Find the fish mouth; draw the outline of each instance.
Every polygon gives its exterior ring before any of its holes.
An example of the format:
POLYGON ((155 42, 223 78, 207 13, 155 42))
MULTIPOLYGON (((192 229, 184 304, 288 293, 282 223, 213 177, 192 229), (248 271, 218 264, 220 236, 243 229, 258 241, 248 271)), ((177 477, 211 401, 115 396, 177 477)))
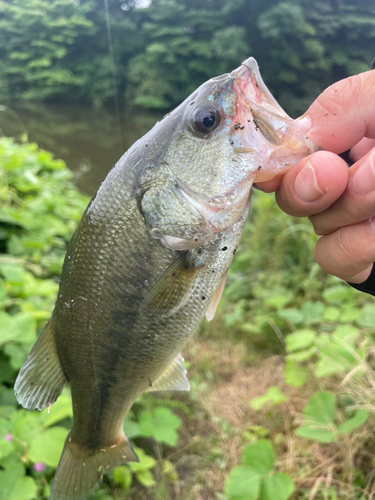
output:
POLYGON ((273 96, 266 86, 260 74, 258 65, 254 58, 250 57, 238 68, 232 72, 233 84, 233 89, 237 97, 236 112, 232 122, 233 129, 236 136, 235 145, 235 152, 249 155, 249 162, 254 165, 253 173, 257 182, 271 179, 276 175, 282 173, 300 160, 318 149, 310 139, 300 131, 295 120, 289 117, 273 96))

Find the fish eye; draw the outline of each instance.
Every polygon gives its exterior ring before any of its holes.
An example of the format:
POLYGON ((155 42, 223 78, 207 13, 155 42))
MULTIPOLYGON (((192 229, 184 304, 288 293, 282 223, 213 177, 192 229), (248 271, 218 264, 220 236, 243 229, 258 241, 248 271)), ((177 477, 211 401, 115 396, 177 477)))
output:
POLYGON ((201 134, 206 134, 210 133, 216 129, 219 125, 221 121, 221 117, 219 111, 213 107, 203 107, 198 109, 193 119, 193 123, 195 130, 201 134))

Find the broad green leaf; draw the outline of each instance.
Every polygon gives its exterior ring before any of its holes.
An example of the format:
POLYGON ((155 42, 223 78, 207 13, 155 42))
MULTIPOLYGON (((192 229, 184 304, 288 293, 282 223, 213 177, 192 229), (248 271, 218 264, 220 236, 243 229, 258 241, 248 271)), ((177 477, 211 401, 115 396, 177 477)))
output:
POLYGON ((340 309, 336 307, 331 307, 333 306, 329 307, 326 307, 324 312, 323 319, 327 321, 335 323, 339 319, 340 315, 340 309))
POLYGON ((321 302, 316 302, 308 301, 303 304, 303 305, 301 309, 301 313, 303 314, 305 322, 308 323, 316 323, 320 321, 321 320, 325 310, 325 305, 321 302))
POLYGON ((361 425, 362 425, 367 421, 368 415, 368 411, 365 409, 361 409, 357 410, 353 417, 350 418, 338 426, 338 432, 341 433, 349 433, 361 425))
POLYGON ((246 466, 240 466, 232 469, 230 472, 225 485, 224 493, 232 500, 257 500, 260 489, 260 477, 258 473, 251 468, 246 466))
POLYGON ((124 430, 125 434, 127 437, 129 439, 140 436, 141 432, 138 423, 133 420, 128 414, 124 421, 124 430))
POLYGON ((144 450, 140 448, 136 447, 135 451, 139 459, 139 462, 130 462, 127 464, 130 469, 136 473, 140 473, 141 472, 146 471, 155 467, 156 462, 154 458, 146 454, 144 450))
POLYGON ((267 390, 266 394, 253 398, 250 402, 250 404, 254 410, 258 411, 264 406, 268 404, 277 405, 288 401, 289 397, 285 396, 280 390, 277 386, 272 386, 267 390))
POLYGON ((332 303, 339 303, 343 301, 352 297, 353 296, 353 292, 352 288, 348 285, 335 285, 326 289, 323 293, 323 297, 327 302, 332 303))
POLYGON ((112 472, 113 477, 117 483, 119 483, 123 489, 127 491, 129 490, 132 483, 133 474, 131 470, 126 466, 125 465, 121 465, 121 466, 116 467, 112 472))
POLYGON ((144 471, 136 472, 136 477, 139 482, 144 486, 146 487, 150 487, 155 486, 156 482, 152 474, 149 470, 144 471))
POLYGON ((335 396, 330 392, 318 392, 311 396, 308 403, 303 410, 303 413, 308 419, 321 425, 324 424, 332 424, 334 420, 335 416, 335 396))
POLYGON ((317 352, 317 350, 315 346, 309 348, 301 351, 296 351, 287 355, 287 358, 296 362, 302 362, 307 360, 313 357, 317 352))
POLYGON ((307 369, 301 366, 288 356, 286 360, 284 371, 284 378, 286 383, 294 387, 302 387, 305 381, 307 374, 307 369))
POLYGON ((23 280, 24 273, 24 269, 20 266, 15 264, 5 263, 0 263, 0 273, 4 276, 5 280, 13 284, 22 284, 23 280))
POLYGON ((14 487, 8 500, 31 500, 37 497, 38 489, 37 485, 34 479, 30 476, 26 476, 17 481, 14 487))
POLYGON ((17 412, 19 417, 15 425, 14 430, 14 434, 23 442, 30 446, 34 439, 39 435, 40 435, 43 429, 43 423, 44 417, 43 413, 23 411, 24 412, 17 412))
POLYGON ((263 480, 259 500, 288 500, 294 491, 295 488, 292 479, 287 475, 278 471, 277 473, 268 476, 263 480))
POLYGON ((16 407, 18 403, 17 402, 14 392, 14 390, 11 386, 10 388, 4 386, 0 384, 0 405, 3 406, 14 406, 16 407))
POLYGON ((288 309, 283 309, 277 312, 277 315, 281 318, 289 321, 296 325, 298 324, 298 325, 302 323, 304 319, 304 317, 302 313, 297 309, 293 308, 286 308, 288 309))
POLYGON ((21 462, 15 455, 10 455, 0 461, 0 500, 8 500, 12 493, 17 483, 23 478, 25 471, 24 465, 21 462))
POLYGON ((178 433, 176 432, 179 428, 181 424, 181 419, 174 414, 169 408, 159 407, 152 411, 143 411, 139 420, 139 426, 141 433, 145 436, 149 436, 160 442, 164 442, 170 446, 176 446, 178 439, 178 433))
POLYGON ((294 292, 290 290, 285 290, 285 292, 279 295, 277 295, 265 297, 265 300, 266 304, 272 307, 277 310, 282 310, 292 299, 294 295, 294 292))
POLYGON ((356 320, 356 324, 361 327, 375 328, 375 305, 371 304, 367 304, 362 308, 359 316, 356 320))
POLYGON ((307 426, 298 427, 295 431, 296 434, 301 437, 306 438, 313 440, 317 442, 326 443, 331 443, 335 441, 335 432, 327 430, 318 427, 314 428, 311 424, 307 426))
POLYGON ((51 426, 60 421, 72 416, 72 403, 70 393, 68 390, 64 389, 64 392, 60 396, 55 403, 48 408, 49 411, 45 410, 42 412, 43 418, 43 426, 47 427, 51 426))
POLYGON ((52 427, 40 434, 32 441, 29 452, 29 459, 33 462, 43 462, 47 465, 56 468, 58 464, 66 437, 68 433, 68 429, 61 427, 52 427))
POLYGON ((20 313, 13 316, 14 323, 17 329, 17 336, 14 340, 20 343, 26 343, 35 342, 37 337, 36 336, 36 322, 33 316, 27 313, 20 313))
POLYGON ((0 437, 0 460, 6 457, 12 453, 14 448, 13 443, 6 440, 3 434, 1 432, 0 437))
POLYGON ((287 336, 286 339, 287 350, 292 352, 295 351, 308 348, 312 343, 316 335, 315 331, 307 329, 302 329, 292 333, 287 336))
POLYGON ((267 440, 259 440, 253 444, 246 446, 243 452, 242 456, 242 460, 244 464, 261 475, 267 474, 272 470, 275 458, 273 448, 271 442, 267 440))
POLYGON ((0 345, 4 344, 10 340, 12 340, 17 337, 18 331, 14 323, 12 316, 4 312, 0 312, 0 328, 1 334, 0 341, 0 345))

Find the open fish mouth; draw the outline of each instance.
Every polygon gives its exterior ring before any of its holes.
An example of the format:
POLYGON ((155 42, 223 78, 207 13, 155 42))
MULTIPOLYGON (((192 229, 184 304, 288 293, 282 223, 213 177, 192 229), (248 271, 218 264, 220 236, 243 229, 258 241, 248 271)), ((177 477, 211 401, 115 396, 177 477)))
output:
POLYGON ((236 138, 236 153, 249 154, 249 162, 257 162, 257 169, 253 171, 257 182, 268 180, 285 171, 300 160, 318 149, 311 140, 298 129, 296 121, 289 117, 273 96, 264 83, 257 64, 254 58, 250 57, 238 68, 232 72, 233 82, 233 89, 237 96, 236 113, 232 123, 236 138))

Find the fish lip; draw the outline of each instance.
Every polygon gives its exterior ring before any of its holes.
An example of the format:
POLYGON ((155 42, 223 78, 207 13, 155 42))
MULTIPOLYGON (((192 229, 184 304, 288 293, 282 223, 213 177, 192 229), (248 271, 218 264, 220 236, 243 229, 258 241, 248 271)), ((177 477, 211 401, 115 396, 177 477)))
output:
POLYGON ((291 119, 289 116, 279 104, 267 87, 262 78, 257 61, 252 57, 250 57, 242 62, 241 66, 235 70, 231 74, 241 93, 246 100, 249 101, 249 97, 243 92, 239 85, 239 83, 247 82, 251 84, 252 83, 255 90, 258 95, 260 102, 255 104, 263 106, 266 105, 270 106, 277 115, 287 119, 291 119))

